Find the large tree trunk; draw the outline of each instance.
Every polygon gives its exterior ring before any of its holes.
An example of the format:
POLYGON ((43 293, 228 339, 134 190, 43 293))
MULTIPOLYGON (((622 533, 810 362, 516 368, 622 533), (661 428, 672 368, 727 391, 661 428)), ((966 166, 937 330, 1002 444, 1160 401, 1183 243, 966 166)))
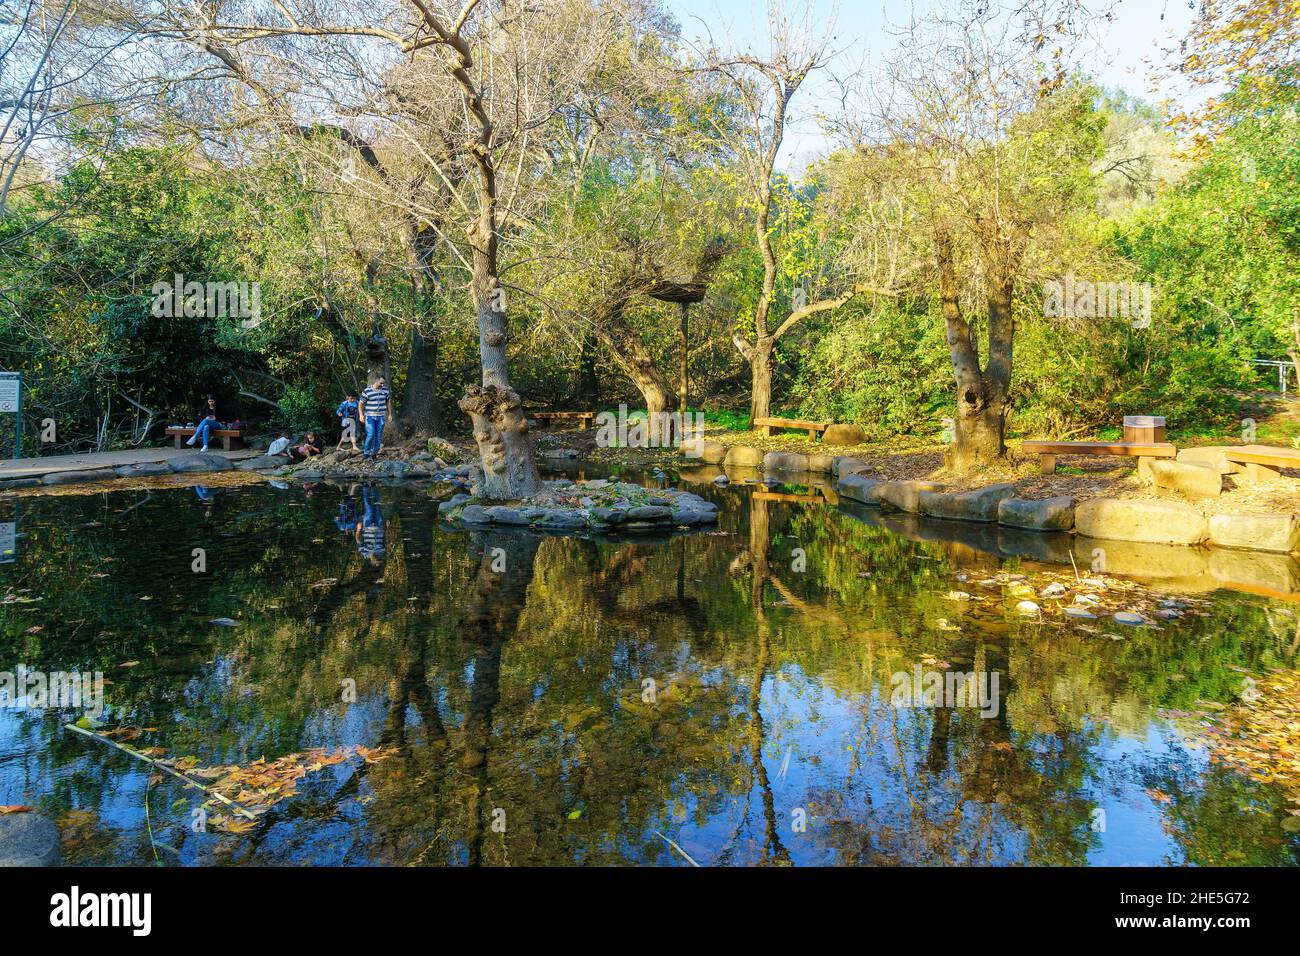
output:
POLYGON ((471 289, 476 308, 479 331, 482 386, 468 386, 458 406, 471 418, 483 473, 479 494, 490 499, 507 500, 526 498, 539 492, 542 486, 520 397, 510 386, 508 378, 505 298, 497 270, 497 238, 495 228, 495 179, 485 148, 478 156, 481 171, 476 186, 479 216, 468 231, 473 251, 473 270, 471 289))
MULTIPOLYGON (((445 430, 441 404, 437 396, 438 339, 436 333, 425 335, 416 324, 411 330, 409 363, 399 422, 409 434, 440 434, 445 430)), ((408 230, 407 238, 408 256, 412 290, 421 316, 426 313, 430 299, 441 284, 435 268, 437 237, 435 230, 412 225, 408 230)))
POLYGON ((437 394, 438 341, 436 336, 426 336, 413 327, 411 334, 410 357, 400 419, 410 433, 442 434, 445 430, 441 404, 437 394))
POLYGON ((772 371, 774 347, 774 339, 764 337, 753 345, 750 359, 752 380, 751 393, 751 422, 756 419, 770 417, 771 413, 772 387, 772 371))
POLYGON ((973 332, 960 307, 955 258, 950 240, 941 232, 935 241, 939 266, 940 300, 956 387, 956 409, 953 444, 949 452, 949 466, 962 472, 1006 456, 1004 437, 1007 391, 1011 373, 1013 325, 1011 317, 1011 282, 998 283, 989 299, 989 360, 985 369, 981 370, 973 332))

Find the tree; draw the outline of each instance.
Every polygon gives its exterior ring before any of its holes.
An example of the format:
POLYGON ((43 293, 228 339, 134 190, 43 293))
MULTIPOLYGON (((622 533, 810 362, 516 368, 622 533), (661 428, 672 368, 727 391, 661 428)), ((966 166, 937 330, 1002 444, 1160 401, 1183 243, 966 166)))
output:
POLYGON ((956 388, 956 416, 949 465, 961 471, 1003 456, 1013 368, 1016 290, 1034 276, 1035 261, 1059 224, 1091 203, 1097 174, 1093 164, 1101 157, 1104 120, 1094 107, 1095 91, 1086 85, 1066 83, 1063 48, 1085 12, 1077 0, 1036 0, 1001 8, 981 3, 959 3, 953 15, 939 14, 913 23, 890 66, 891 97, 878 106, 876 130, 886 138, 882 146, 859 137, 858 149, 881 153, 888 169, 910 181, 913 208, 926 233, 956 388), (967 310, 973 302, 983 309, 987 331, 985 358, 981 360, 977 327, 967 310), (1049 37, 1060 45, 1044 60, 1049 37))
POLYGON ((753 54, 729 55, 716 50, 707 51, 704 60, 706 67, 728 78, 741 116, 719 115, 714 122, 719 135, 734 142, 742 176, 750 194, 754 213, 753 230, 763 269, 762 284, 753 312, 753 330, 742 336, 739 328, 733 335, 734 344, 751 368, 751 419, 770 416, 775 343, 806 314, 793 314, 774 328, 771 323, 780 270, 773 239, 774 192, 776 187, 776 166, 785 136, 792 100, 808 76, 825 65, 829 55, 826 39, 812 39, 806 24, 794 24, 782 8, 773 3, 768 12, 769 50, 765 55, 753 54))

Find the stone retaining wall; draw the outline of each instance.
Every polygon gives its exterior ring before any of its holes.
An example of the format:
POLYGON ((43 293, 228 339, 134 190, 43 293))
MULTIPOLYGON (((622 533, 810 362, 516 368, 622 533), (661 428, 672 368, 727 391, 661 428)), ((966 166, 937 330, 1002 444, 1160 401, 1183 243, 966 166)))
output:
POLYGON ((1290 514, 1256 515, 1218 514, 1209 518, 1188 504, 1168 500, 1095 498, 1076 503, 1073 498, 1017 499, 1013 485, 997 484, 966 491, 948 492, 941 485, 923 481, 879 481, 846 469, 855 467, 851 460, 837 459, 834 468, 841 473, 835 489, 841 497, 863 504, 941 519, 995 524, 1031 532, 1075 532, 1081 537, 1116 542, 1190 547, 1208 545, 1222 549, 1245 550, 1283 554, 1300 551, 1300 518, 1290 514))

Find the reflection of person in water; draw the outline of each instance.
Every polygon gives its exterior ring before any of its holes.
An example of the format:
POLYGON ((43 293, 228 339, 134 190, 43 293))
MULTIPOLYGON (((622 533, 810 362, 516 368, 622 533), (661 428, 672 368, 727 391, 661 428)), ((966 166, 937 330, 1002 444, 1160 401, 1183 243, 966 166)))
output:
POLYGON ((356 523, 355 532, 359 553, 377 566, 385 557, 385 530, 378 489, 374 485, 366 484, 361 488, 363 511, 361 520, 356 523))
POLYGON ((335 519, 335 523, 341 532, 351 533, 357 524, 356 501, 355 497, 358 487, 355 483, 350 485, 340 502, 338 515, 335 519))

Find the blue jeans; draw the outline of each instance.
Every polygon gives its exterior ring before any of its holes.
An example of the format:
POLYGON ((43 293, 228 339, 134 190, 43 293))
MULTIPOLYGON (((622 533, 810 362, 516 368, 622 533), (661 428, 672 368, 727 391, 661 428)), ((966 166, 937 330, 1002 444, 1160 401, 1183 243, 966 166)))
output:
POLYGON ((209 442, 209 433, 220 425, 214 420, 204 418, 198 425, 194 437, 196 443, 206 446, 209 442))
POLYGON ((373 456, 379 454, 385 422, 385 417, 365 417, 365 437, 363 447, 363 455, 373 456))

